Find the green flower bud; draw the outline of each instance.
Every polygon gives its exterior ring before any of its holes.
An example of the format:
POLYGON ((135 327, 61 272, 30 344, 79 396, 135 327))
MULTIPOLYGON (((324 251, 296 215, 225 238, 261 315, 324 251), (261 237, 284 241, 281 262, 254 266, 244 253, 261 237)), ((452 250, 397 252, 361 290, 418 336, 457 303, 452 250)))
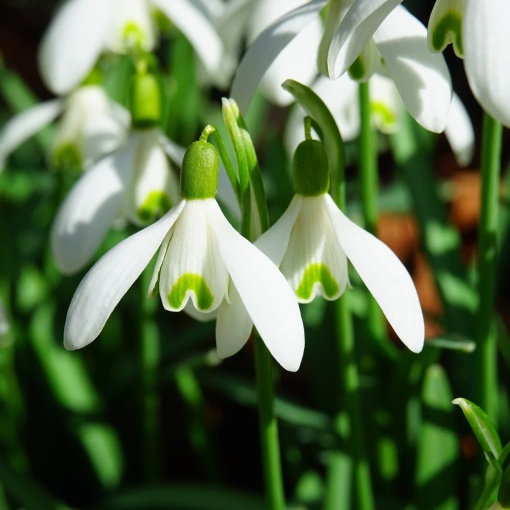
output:
POLYGON ((149 73, 137 73, 131 80, 129 92, 129 108, 132 119, 132 126, 137 129, 144 129, 151 128, 159 124, 161 116, 161 94, 159 84, 155 76, 149 73))
POLYGON ((182 197, 189 200, 214 198, 216 196, 218 180, 219 157, 215 148, 211 143, 201 140, 192 143, 186 151, 183 160, 180 185, 182 197))
POLYGON ((307 139, 298 146, 294 154, 293 165, 293 170, 294 184, 296 193, 305 196, 314 196, 321 195, 328 192, 330 184, 330 175, 326 153, 322 143, 316 140, 307 139))

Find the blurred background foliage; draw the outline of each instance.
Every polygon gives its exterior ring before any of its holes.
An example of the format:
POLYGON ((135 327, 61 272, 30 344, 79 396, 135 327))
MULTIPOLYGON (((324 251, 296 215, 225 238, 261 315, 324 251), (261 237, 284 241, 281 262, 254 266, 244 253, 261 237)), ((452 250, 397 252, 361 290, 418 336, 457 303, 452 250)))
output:
MULTIPOLYGON (((48 248, 49 229, 57 209, 78 174, 52 170, 45 159, 52 135, 50 126, 13 153, 0 179, 0 292, 10 323, 10 331, 0 338, 0 510, 101 509, 252 510, 264 508, 252 350, 251 343, 236 356, 220 363, 214 353, 214 324, 195 322, 184 314, 166 313, 156 300, 144 300, 150 269, 119 304, 98 340, 80 352, 66 352, 61 344, 65 317, 72 295, 86 271, 67 278, 57 272, 48 248)), ((382 348, 370 340, 366 322, 367 294, 352 273, 351 307, 354 315, 367 441, 377 509, 458 509, 470 507, 480 487, 480 449, 463 416, 451 402, 454 397, 475 395, 477 382, 472 376, 473 314, 477 304, 473 268, 479 207, 479 176, 477 168, 458 169, 443 136, 430 135, 410 120, 397 135, 380 139, 381 212, 377 234, 400 256, 414 277, 426 318, 427 336, 432 339, 418 357, 387 338, 382 348)), ((277 369, 277 402, 286 492, 291 508, 322 508, 327 460, 345 450, 335 432, 334 415, 339 403, 335 357, 333 306, 321 299, 302 307, 307 339, 304 363, 296 375, 277 369)), ((37 73, 36 49, 57 1, 0 1, 0 124, 37 102, 51 97, 37 73)), ((166 98, 163 128, 170 138, 186 147, 208 122, 222 126, 220 99, 227 91, 202 90, 194 76, 193 51, 183 36, 175 33, 158 49, 166 98)), ((257 146, 273 223, 286 208, 292 195, 289 158, 281 140, 287 112, 268 104, 259 96, 246 121, 257 146)), ((510 370, 508 264, 510 209, 510 180, 504 172, 501 187, 501 250, 498 279, 501 386, 499 429, 506 440, 510 429, 507 376, 510 370)), ((129 59, 114 58, 104 84, 112 97, 125 104, 129 59)), ((455 88, 467 106, 479 138, 481 113, 466 87, 462 65, 447 52, 455 88)), ((357 146, 348 145, 348 208, 354 218, 359 211, 356 175, 357 146)), ((133 231, 111 231, 96 258, 133 231)), ((406 3, 419 16, 424 14, 423 2, 406 3)))

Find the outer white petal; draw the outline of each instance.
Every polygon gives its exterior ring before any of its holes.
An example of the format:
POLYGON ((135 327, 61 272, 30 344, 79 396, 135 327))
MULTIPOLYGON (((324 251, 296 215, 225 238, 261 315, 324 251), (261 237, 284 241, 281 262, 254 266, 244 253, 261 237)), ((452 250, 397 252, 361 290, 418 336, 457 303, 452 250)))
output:
POLYGON ((291 233, 302 206, 303 200, 302 196, 296 194, 284 213, 274 225, 253 243, 266 255, 267 255, 276 266, 280 266, 282 260, 284 256, 288 246, 291 233))
POLYGON ((459 97, 454 93, 452 99, 447 122, 445 130, 445 134, 454 153, 457 162, 459 166, 466 166, 471 162, 474 151, 475 137, 473 127, 469 115, 459 97))
POLYGON ((340 24, 331 43, 328 54, 328 70, 330 78, 335 79, 342 75, 351 65, 360 54, 367 43, 384 20, 396 6, 400 4, 403 0, 356 0, 352 5, 340 24))
POLYGON ((252 97, 262 78, 274 60, 287 45, 310 23, 314 20, 319 12, 327 2, 327 0, 312 0, 312 1, 292 11, 281 18, 265 30, 249 48, 237 70, 232 87, 230 96, 235 99, 242 113, 247 110, 252 97))
POLYGON ((249 338, 253 328, 253 322, 244 305, 234 284, 231 281, 229 292, 230 303, 224 300, 218 309, 216 328, 216 343, 217 353, 220 358, 227 358, 237 353, 246 343, 249 338))
POLYGON ((409 274, 395 254, 383 243, 348 219, 337 207, 328 194, 327 199, 330 216, 338 237, 339 241, 347 256, 380 306, 387 319, 403 343, 412 351, 417 353, 422 350, 424 341, 424 319, 415 287, 409 274))
POLYGON ((493 117, 510 128, 510 105, 509 94, 510 72, 510 32, 508 24, 510 13, 510 3, 506 0, 476 1, 468 0, 464 11, 463 24, 464 63, 467 76, 471 89, 481 106, 493 117))
POLYGON ((158 138, 158 142, 173 163, 180 167, 182 166, 182 162, 186 149, 171 140, 161 133, 158 138))
POLYGON ((120 243, 107 253, 94 265, 81 282, 72 299, 67 315, 64 333, 64 346, 70 350, 81 348, 89 344, 98 336, 112 312, 120 300, 148 264, 170 228, 179 216, 186 202, 182 199, 163 217, 157 222, 120 243))
POLYGON ((301 83, 309 85, 319 73, 316 65, 318 49, 322 37, 323 29, 323 25, 318 14, 314 20, 299 33, 283 50, 275 59, 261 80, 261 88, 268 99, 281 106, 286 106, 294 101, 294 97, 280 86, 287 79, 293 79, 301 83))
POLYGON ((210 76, 216 80, 218 84, 223 85, 230 76, 234 63, 228 57, 225 51, 220 37, 209 20, 193 3, 188 0, 151 0, 175 25, 186 37, 193 46, 196 52, 210 76))
POLYGON ((104 46, 113 13, 113 4, 111 0, 68 0, 57 13, 46 33, 41 44, 39 52, 39 65, 41 74, 48 87, 56 94, 65 94, 79 84, 86 76, 95 63, 104 46))
POLYGON ((209 216, 217 237, 220 253, 232 280, 250 317, 272 355, 286 370, 296 371, 299 367, 304 351, 304 330, 299 308, 295 296, 284 277, 273 263, 258 249, 234 230, 225 218, 215 202, 214 207, 210 207, 209 216))
POLYGON ((164 308, 171 311, 181 311, 190 299, 198 310, 204 312, 211 312, 217 309, 227 294, 228 280, 228 274, 227 269, 222 261, 214 231, 210 224, 212 220, 209 214, 211 203, 218 207, 214 199, 205 200, 189 200, 174 228, 160 272, 159 291, 164 308), (206 287, 200 286, 198 293, 194 289, 179 287, 180 278, 186 275, 196 275, 202 278, 199 283, 204 283, 206 287), (172 303, 171 295, 176 296, 176 302, 172 303))
POLYGON ((389 76, 393 79, 403 101, 407 109, 417 122, 427 129, 433 132, 442 132, 445 127, 452 95, 452 89, 450 75, 442 54, 434 54, 429 51, 427 43, 427 32, 425 27, 403 7, 399 6, 391 12, 374 35, 374 39, 387 67, 389 76))
POLYGON ((9 154, 25 141, 34 135, 43 127, 48 124, 53 120, 61 113, 63 106, 63 101, 59 99, 55 99, 50 101, 38 104, 19 114, 14 117, 6 123, 0 133, 0 171, 5 165, 5 160, 9 154))
POLYGON ((132 162, 134 154, 134 144, 130 143, 115 153, 102 159, 81 177, 74 186, 60 207, 51 229, 51 246, 57 266, 63 273, 70 274, 79 270, 89 261, 96 251, 107 232, 111 228, 114 218, 120 207, 125 194, 132 167, 132 162))

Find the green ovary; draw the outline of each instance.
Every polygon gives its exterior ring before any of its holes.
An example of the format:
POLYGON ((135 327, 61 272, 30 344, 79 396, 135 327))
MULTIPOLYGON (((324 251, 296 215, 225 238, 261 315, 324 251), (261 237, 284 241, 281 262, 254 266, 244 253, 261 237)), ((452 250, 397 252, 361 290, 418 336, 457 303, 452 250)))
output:
POLYGON ((432 39, 432 45, 434 50, 440 52, 446 47, 449 42, 452 42, 455 52, 459 57, 463 57, 462 30, 462 20, 460 14, 454 11, 452 11, 442 17, 441 21, 437 24, 433 32, 432 39))
POLYGON ((177 309, 182 308, 184 300, 188 291, 192 291, 195 295, 196 299, 197 307, 200 311, 208 311, 212 305, 214 297, 205 280, 202 276, 194 273, 186 273, 179 277, 174 284, 168 296, 170 307, 177 309))
POLYGON ((316 283, 320 283, 322 287, 323 293, 326 298, 333 299, 339 290, 339 285, 335 280, 327 266, 324 264, 313 263, 308 266, 305 271, 300 284, 296 291, 298 298, 305 300, 311 300, 313 290, 316 283))
POLYGON ((161 215, 165 213, 170 209, 171 205, 170 199, 168 197, 163 191, 152 191, 147 196, 145 201, 137 210, 137 215, 140 220, 141 221, 146 223, 150 221, 157 215, 161 215))

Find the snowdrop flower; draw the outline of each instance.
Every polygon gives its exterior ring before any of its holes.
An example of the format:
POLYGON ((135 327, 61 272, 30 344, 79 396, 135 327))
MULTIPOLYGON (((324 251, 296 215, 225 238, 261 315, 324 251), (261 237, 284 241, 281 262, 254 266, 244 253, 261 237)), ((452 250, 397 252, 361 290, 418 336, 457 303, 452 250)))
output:
POLYGON ((0 170, 4 167, 7 156, 20 145, 60 115, 61 116, 51 150, 53 162, 58 166, 66 166, 69 162, 74 167, 87 167, 101 156, 114 150, 122 143, 126 136, 130 120, 128 112, 121 106, 108 98, 103 88, 97 85, 86 85, 77 89, 64 98, 56 99, 38 104, 16 116, 6 123, 0 135, 0 170))
POLYGON ((437 0, 431 15, 428 28, 430 46, 436 51, 442 51, 448 43, 452 42, 454 50, 458 56, 463 56, 466 73, 471 90, 482 107, 493 117, 506 126, 510 128, 510 103, 508 93, 508 85, 510 81, 510 57, 508 51, 510 43, 510 34, 507 21, 510 14, 510 4, 504 0, 494 0, 487 2, 472 0, 437 0))
POLYGON ((289 282, 300 302, 309 303, 319 294, 329 300, 337 299, 349 285, 347 263, 348 258, 376 300, 398 336, 412 352, 421 352, 424 340, 424 320, 416 291, 410 275, 396 256, 386 245, 348 219, 338 208, 328 193, 329 185, 329 174, 327 158, 321 142, 307 139, 297 148, 294 158, 293 168, 296 193, 288 208, 281 218, 254 243, 279 267, 289 282))
POLYGON ((83 81, 103 51, 112 51, 116 53, 126 53, 132 49, 137 50, 150 51, 155 47, 158 37, 157 29, 153 15, 154 11, 159 10, 188 38, 210 75, 220 83, 224 76, 217 72, 226 67, 226 62, 221 40, 207 18, 192 0, 67 0, 55 16, 43 39, 39 53, 39 64, 42 76, 50 90, 59 95, 66 94, 83 81))
MULTIPOLYGON (((348 142, 356 139, 359 135, 360 121, 358 94, 358 84, 345 73, 338 80, 334 81, 322 76, 318 78, 312 87, 328 107, 336 121, 344 141, 348 142)), ((389 135, 394 133, 400 128, 400 121, 404 106, 393 81, 381 75, 375 74, 370 79, 370 101, 372 113, 371 118, 373 126, 381 133, 389 135)), ((454 92, 445 129, 445 135, 452 149, 459 166, 465 166, 469 164, 473 156, 475 140, 473 127, 468 114, 459 97, 454 92)), ((301 106, 297 105, 292 111, 287 122, 285 137, 286 146, 289 154, 293 154, 302 139, 302 127, 306 113, 301 106)))
MULTIPOLYGON (((402 0, 355 0, 347 10, 337 1, 331 3, 330 9, 332 22, 328 21, 328 29, 324 34, 319 55, 319 68, 327 71, 331 79, 336 79, 350 68, 356 79, 368 79, 375 71, 387 73, 394 82, 409 113, 423 126, 430 131, 441 132, 445 127, 452 94, 450 76, 442 55, 432 54, 427 47, 427 33, 425 27, 405 9, 397 4, 402 0), (328 48, 326 62, 321 62, 325 53, 324 48, 328 48), (332 24, 337 27, 333 35, 332 24)), ((327 2, 319 0, 312 0, 282 17, 262 33, 248 51, 240 65, 233 83, 231 95, 235 98, 243 111, 247 109, 252 96, 264 72, 286 45, 304 29, 317 15, 327 2)))
POLYGON ((113 309, 145 268, 159 247, 159 251, 148 295, 153 295, 158 289, 164 307, 170 311, 181 311, 187 306, 193 308, 196 314, 204 316, 217 312, 216 334, 217 352, 221 358, 237 353, 247 341, 254 323, 263 340, 274 357, 286 370, 294 371, 298 369, 304 351, 304 332, 298 304, 284 277, 268 258, 234 229, 223 215, 215 199, 218 173, 218 156, 214 146, 205 141, 211 129, 206 128, 200 140, 191 144, 184 157, 181 178, 181 198, 168 213, 155 223, 120 243, 104 256, 87 274, 75 293, 68 312, 64 334, 64 344, 67 349, 76 349, 86 346, 98 336, 113 309))
POLYGON ((63 273, 71 274, 82 268, 94 254, 112 225, 120 226, 129 221, 137 225, 146 225, 157 216, 165 213, 178 198, 178 183, 166 156, 180 165, 183 152, 163 135, 159 127, 161 104, 159 85, 156 77, 142 68, 133 78, 130 84, 129 104, 132 124, 131 132, 119 148, 93 165, 75 184, 59 209, 51 230, 51 246, 57 266, 63 273))

